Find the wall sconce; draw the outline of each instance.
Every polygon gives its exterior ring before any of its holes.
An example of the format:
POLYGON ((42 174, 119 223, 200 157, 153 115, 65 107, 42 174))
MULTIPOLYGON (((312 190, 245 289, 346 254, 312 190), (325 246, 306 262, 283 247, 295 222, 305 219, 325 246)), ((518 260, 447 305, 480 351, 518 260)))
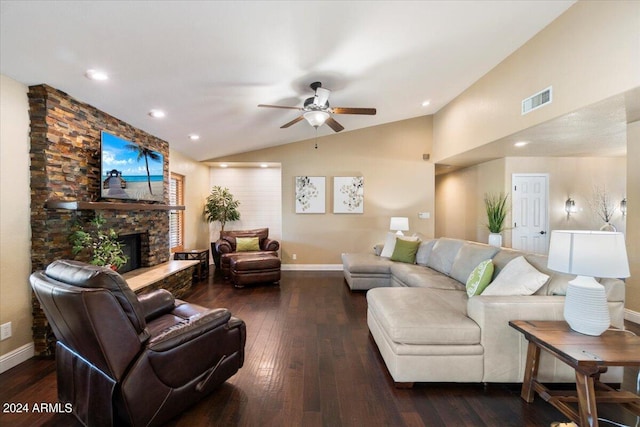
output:
POLYGON ((623 216, 625 216, 627 212, 627 201, 626 196, 620 203, 620 210, 623 216))
POLYGON ((402 231, 408 231, 409 229, 409 222, 408 217, 391 217, 390 224, 390 230, 395 231, 397 235, 404 235, 402 231))
POLYGON ((572 214, 577 212, 577 208, 573 199, 570 198, 569 197, 565 203, 565 211, 566 211, 568 216, 570 216, 572 214))

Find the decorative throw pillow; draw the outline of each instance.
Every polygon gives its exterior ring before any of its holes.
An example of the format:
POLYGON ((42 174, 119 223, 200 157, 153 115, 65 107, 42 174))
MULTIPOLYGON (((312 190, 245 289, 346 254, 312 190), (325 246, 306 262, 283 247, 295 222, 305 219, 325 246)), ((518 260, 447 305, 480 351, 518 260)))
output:
POLYGON ((393 261, 396 261, 413 264, 415 263, 416 254, 419 246, 421 242, 418 240, 405 240, 397 237, 396 241, 392 256, 389 258, 393 261))
POLYGON ((540 272, 528 263, 522 255, 510 261, 502 270, 494 280, 482 293, 482 295, 508 296, 515 295, 532 295, 546 283, 550 276, 540 272))
POLYGON ((400 236, 392 232, 388 232, 385 241, 384 246, 379 256, 389 258, 392 256, 396 243, 396 239, 400 239, 408 241, 418 241, 418 237, 414 236, 400 236))
POLYGON ((393 253, 393 252, 395 245, 396 234, 392 232, 388 232, 386 236, 385 240, 380 256, 383 257, 389 258, 393 253))
POLYGON ((260 251, 259 242, 259 237, 236 237, 236 252, 251 251, 260 251))
POLYGON ((480 295, 490 283, 494 272, 494 268, 491 258, 481 262, 472 272, 466 282, 466 290, 469 297, 476 295, 480 295))

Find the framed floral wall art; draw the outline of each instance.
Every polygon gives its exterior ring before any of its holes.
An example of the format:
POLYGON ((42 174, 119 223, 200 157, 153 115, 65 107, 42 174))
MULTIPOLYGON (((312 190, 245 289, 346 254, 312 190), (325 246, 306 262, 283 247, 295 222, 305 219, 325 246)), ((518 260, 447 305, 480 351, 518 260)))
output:
POLYGON ((300 213, 304 214, 311 213, 325 213, 325 177, 311 176, 295 176, 295 205, 296 213, 300 213))
POLYGON ((334 200, 333 209, 334 213, 343 213, 356 214, 363 213, 364 209, 364 178, 361 176, 355 176, 353 177, 334 177, 334 200))

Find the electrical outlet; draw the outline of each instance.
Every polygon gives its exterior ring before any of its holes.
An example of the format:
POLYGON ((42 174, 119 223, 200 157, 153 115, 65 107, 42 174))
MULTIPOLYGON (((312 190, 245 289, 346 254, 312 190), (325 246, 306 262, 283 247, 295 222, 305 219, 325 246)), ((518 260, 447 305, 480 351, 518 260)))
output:
POLYGON ((297 260, 297 254, 293 253, 295 254, 292 254, 292 260, 297 260))
POLYGON ((4 340, 10 338, 12 335, 12 326, 11 322, 8 322, 1 325, 0 326, 0 340, 4 340))

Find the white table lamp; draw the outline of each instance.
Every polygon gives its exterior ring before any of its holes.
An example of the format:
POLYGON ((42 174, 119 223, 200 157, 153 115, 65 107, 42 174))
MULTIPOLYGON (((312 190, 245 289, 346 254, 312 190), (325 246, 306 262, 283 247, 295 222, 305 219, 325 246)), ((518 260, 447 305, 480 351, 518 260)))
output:
POLYGON ((391 217, 390 224, 390 230, 395 231, 397 235, 404 235, 402 231, 408 231, 409 229, 409 222, 408 217, 391 217))
POLYGON ((618 232, 553 230, 551 236, 548 258, 548 268, 560 272, 577 275, 576 279, 569 282, 566 295, 564 311, 565 319, 572 329, 583 334, 598 336, 610 327, 610 319, 605 290, 594 278, 624 278, 629 277, 630 273, 623 233, 618 232))

